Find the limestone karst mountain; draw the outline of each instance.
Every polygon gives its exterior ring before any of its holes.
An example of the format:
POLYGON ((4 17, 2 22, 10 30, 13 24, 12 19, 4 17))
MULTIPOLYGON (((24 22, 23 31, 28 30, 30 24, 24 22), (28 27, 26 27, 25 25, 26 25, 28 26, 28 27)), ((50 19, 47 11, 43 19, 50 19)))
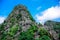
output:
MULTIPOLYGON (((38 24, 35 21, 28 10, 27 7, 24 6, 24 5, 18 5, 14 7, 13 11, 9 15, 6 20, 4 21, 5 22, 0 25, 0 40, 57 40, 58 39, 59 40, 58 37, 56 37, 57 36, 57 33, 55 33, 56 31, 59 32, 59 31, 53 29, 54 32, 54 34, 56 34, 54 35, 50 33, 50 31, 52 32, 52 29, 49 28, 49 26, 51 26, 51 28, 53 27, 50 24, 55 25, 51 23, 49 24, 46 22, 45 25, 41 25, 40 23, 38 24), (50 29, 50 31, 48 29, 50 29), (49 25, 47 26, 47 25, 49 25), (56 35, 56 36, 55 35, 56 35)), ((60 24, 60 23, 57 23, 60 24)))
MULTIPOLYGON (((14 35, 14 36, 18 36, 21 30, 22 29, 22 31, 26 31, 29 28, 32 23, 34 26, 36 23, 34 22, 35 21, 30 14, 26 7, 22 5, 19 5, 14 8, 10 15, 8 16, 8 18, 4 21, 4 23, 2 24, 4 28, 4 32, 8 32, 8 34, 13 36, 14 35), (10 31, 11 28, 13 31, 15 30, 16 32, 14 32, 13 34, 12 33, 10 34, 9 30, 10 31), (17 29, 16 31, 15 29, 17 29), (16 27, 16 26, 18 26, 16 27), (21 28, 22 27, 22 28, 21 28), (14 34, 15 34, 15 35, 14 34)), ((8 37, 8 36, 7 36, 8 37)))
POLYGON ((60 22, 57 22, 49 20, 50 21, 45 22, 44 26, 54 38, 55 40, 59 40, 60 30, 60 22))

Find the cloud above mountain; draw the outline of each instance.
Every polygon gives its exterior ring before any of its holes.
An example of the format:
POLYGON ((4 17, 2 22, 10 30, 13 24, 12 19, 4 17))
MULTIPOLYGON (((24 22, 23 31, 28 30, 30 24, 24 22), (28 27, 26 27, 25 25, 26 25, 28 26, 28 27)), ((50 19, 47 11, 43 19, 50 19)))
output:
POLYGON ((0 24, 4 22, 5 18, 6 17, 0 17, 0 24))
POLYGON ((53 20, 59 18, 60 18, 60 6, 55 6, 50 8, 49 8, 45 10, 42 12, 36 14, 36 20, 41 23, 43 23, 48 20, 53 20), (41 16, 38 14, 43 14, 41 16))

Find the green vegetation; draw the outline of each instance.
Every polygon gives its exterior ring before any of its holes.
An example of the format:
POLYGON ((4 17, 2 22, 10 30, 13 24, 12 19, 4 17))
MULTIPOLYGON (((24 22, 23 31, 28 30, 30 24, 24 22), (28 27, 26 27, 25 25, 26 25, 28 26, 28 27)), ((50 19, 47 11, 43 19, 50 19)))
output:
POLYGON ((45 36, 43 36, 38 40, 51 40, 48 36, 44 35, 45 36))
POLYGON ((0 26, 0 31, 4 30, 4 24, 3 24, 1 25, 0 26))
POLYGON ((31 27, 25 32, 21 32, 18 40, 50 40, 50 37, 48 31, 43 28, 42 27, 38 29, 37 26, 33 25, 31 25, 31 27), (40 37, 35 39, 34 38, 34 33, 38 31, 40 35, 40 37))
POLYGON ((56 25, 54 28, 54 30, 60 30, 60 26, 56 25))
POLYGON ((41 26, 38 30, 39 33, 37 33, 41 36, 37 39, 40 40, 50 40, 50 35, 48 31, 42 27, 41 26))
POLYGON ((13 24, 15 20, 16 19, 12 17, 10 20, 11 23, 13 24))
POLYGON ((59 25, 57 24, 54 25, 54 30, 60 30, 60 23, 59 25))
POLYGON ((33 25, 31 25, 31 27, 25 32, 21 32, 20 35, 19 40, 34 40, 34 33, 37 29, 37 26, 33 25))
POLYGON ((32 36, 29 32, 29 34, 26 32, 21 32, 18 40, 34 40, 33 35, 32 36))
POLYGON ((1 26, 0 24, 0 31, 4 29, 3 25, 1 26))
POLYGON ((29 14, 29 18, 33 21, 35 21, 34 18, 33 18, 28 10, 26 10, 29 14))
POLYGON ((19 13, 16 18, 18 19, 16 20, 18 20, 23 16, 19 13))
POLYGON ((7 34, 2 33, 1 39, 0 40, 6 40, 6 36, 7 34))
POLYGON ((30 18, 32 21, 35 21, 32 17, 31 15, 30 18))
POLYGON ((30 29, 28 29, 28 31, 33 30, 31 31, 36 32, 38 28, 37 27, 36 25, 31 25, 30 29))
POLYGON ((40 23, 37 25, 42 26, 44 26, 40 23))
POLYGON ((15 35, 17 31, 19 26, 17 25, 18 24, 14 25, 11 27, 9 32, 7 33, 11 36, 15 35))
POLYGON ((38 29, 39 35, 41 36, 45 35, 49 36, 49 34, 47 30, 42 27, 38 29))
POLYGON ((60 38, 60 32, 59 34, 59 40, 60 38))
MULTIPOLYGON (((18 38, 18 40, 50 40, 50 36, 47 30, 42 27, 38 28, 37 27, 36 25, 32 25, 31 23, 31 26, 27 31, 23 32, 21 32, 18 38), (36 39, 34 38, 35 32, 38 32, 38 35, 40 35, 40 37, 36 39)), ((9 29, 9 30, 7 34, 12 37, 17 33, 19 26, 18 24, 14 25, 9 29)), ((3 34, 2 38, 0 39, 2 40, 6 40, 6 34, 3 34)), ((2 26, 3 26, 3 25, 2 24, 2 26)), ((21 30, 21 27, 20 28, 21 30)))

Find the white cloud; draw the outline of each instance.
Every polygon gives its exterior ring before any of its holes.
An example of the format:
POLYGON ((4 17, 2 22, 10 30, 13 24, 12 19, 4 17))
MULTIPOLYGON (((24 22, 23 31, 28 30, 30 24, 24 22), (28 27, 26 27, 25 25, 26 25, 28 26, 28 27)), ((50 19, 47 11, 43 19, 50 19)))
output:
POLYGON ((0 24, 4 22, 5 18, 6 17, 0 17, 0 24))
POLYGON ((60 7, 59 6, 55 6, 55 7, 48 8, 48 9, 40 13, 42 14, 40 17, 39 12, 36 16, 37 19, 36 20, 41 23, 43 23, 48 20, 53 20, 59 18, 60 18, 60 7))

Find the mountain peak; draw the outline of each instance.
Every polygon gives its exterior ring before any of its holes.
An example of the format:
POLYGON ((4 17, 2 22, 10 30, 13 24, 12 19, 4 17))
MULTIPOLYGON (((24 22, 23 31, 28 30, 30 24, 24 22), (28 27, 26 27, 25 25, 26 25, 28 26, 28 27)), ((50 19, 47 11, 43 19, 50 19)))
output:
POLYGON ((21 4, 17 5, 14 7, 14 10, 18 10, 16 9, 20 10, 22 9, 25 10, 28 8, 24 5, 21 4))

